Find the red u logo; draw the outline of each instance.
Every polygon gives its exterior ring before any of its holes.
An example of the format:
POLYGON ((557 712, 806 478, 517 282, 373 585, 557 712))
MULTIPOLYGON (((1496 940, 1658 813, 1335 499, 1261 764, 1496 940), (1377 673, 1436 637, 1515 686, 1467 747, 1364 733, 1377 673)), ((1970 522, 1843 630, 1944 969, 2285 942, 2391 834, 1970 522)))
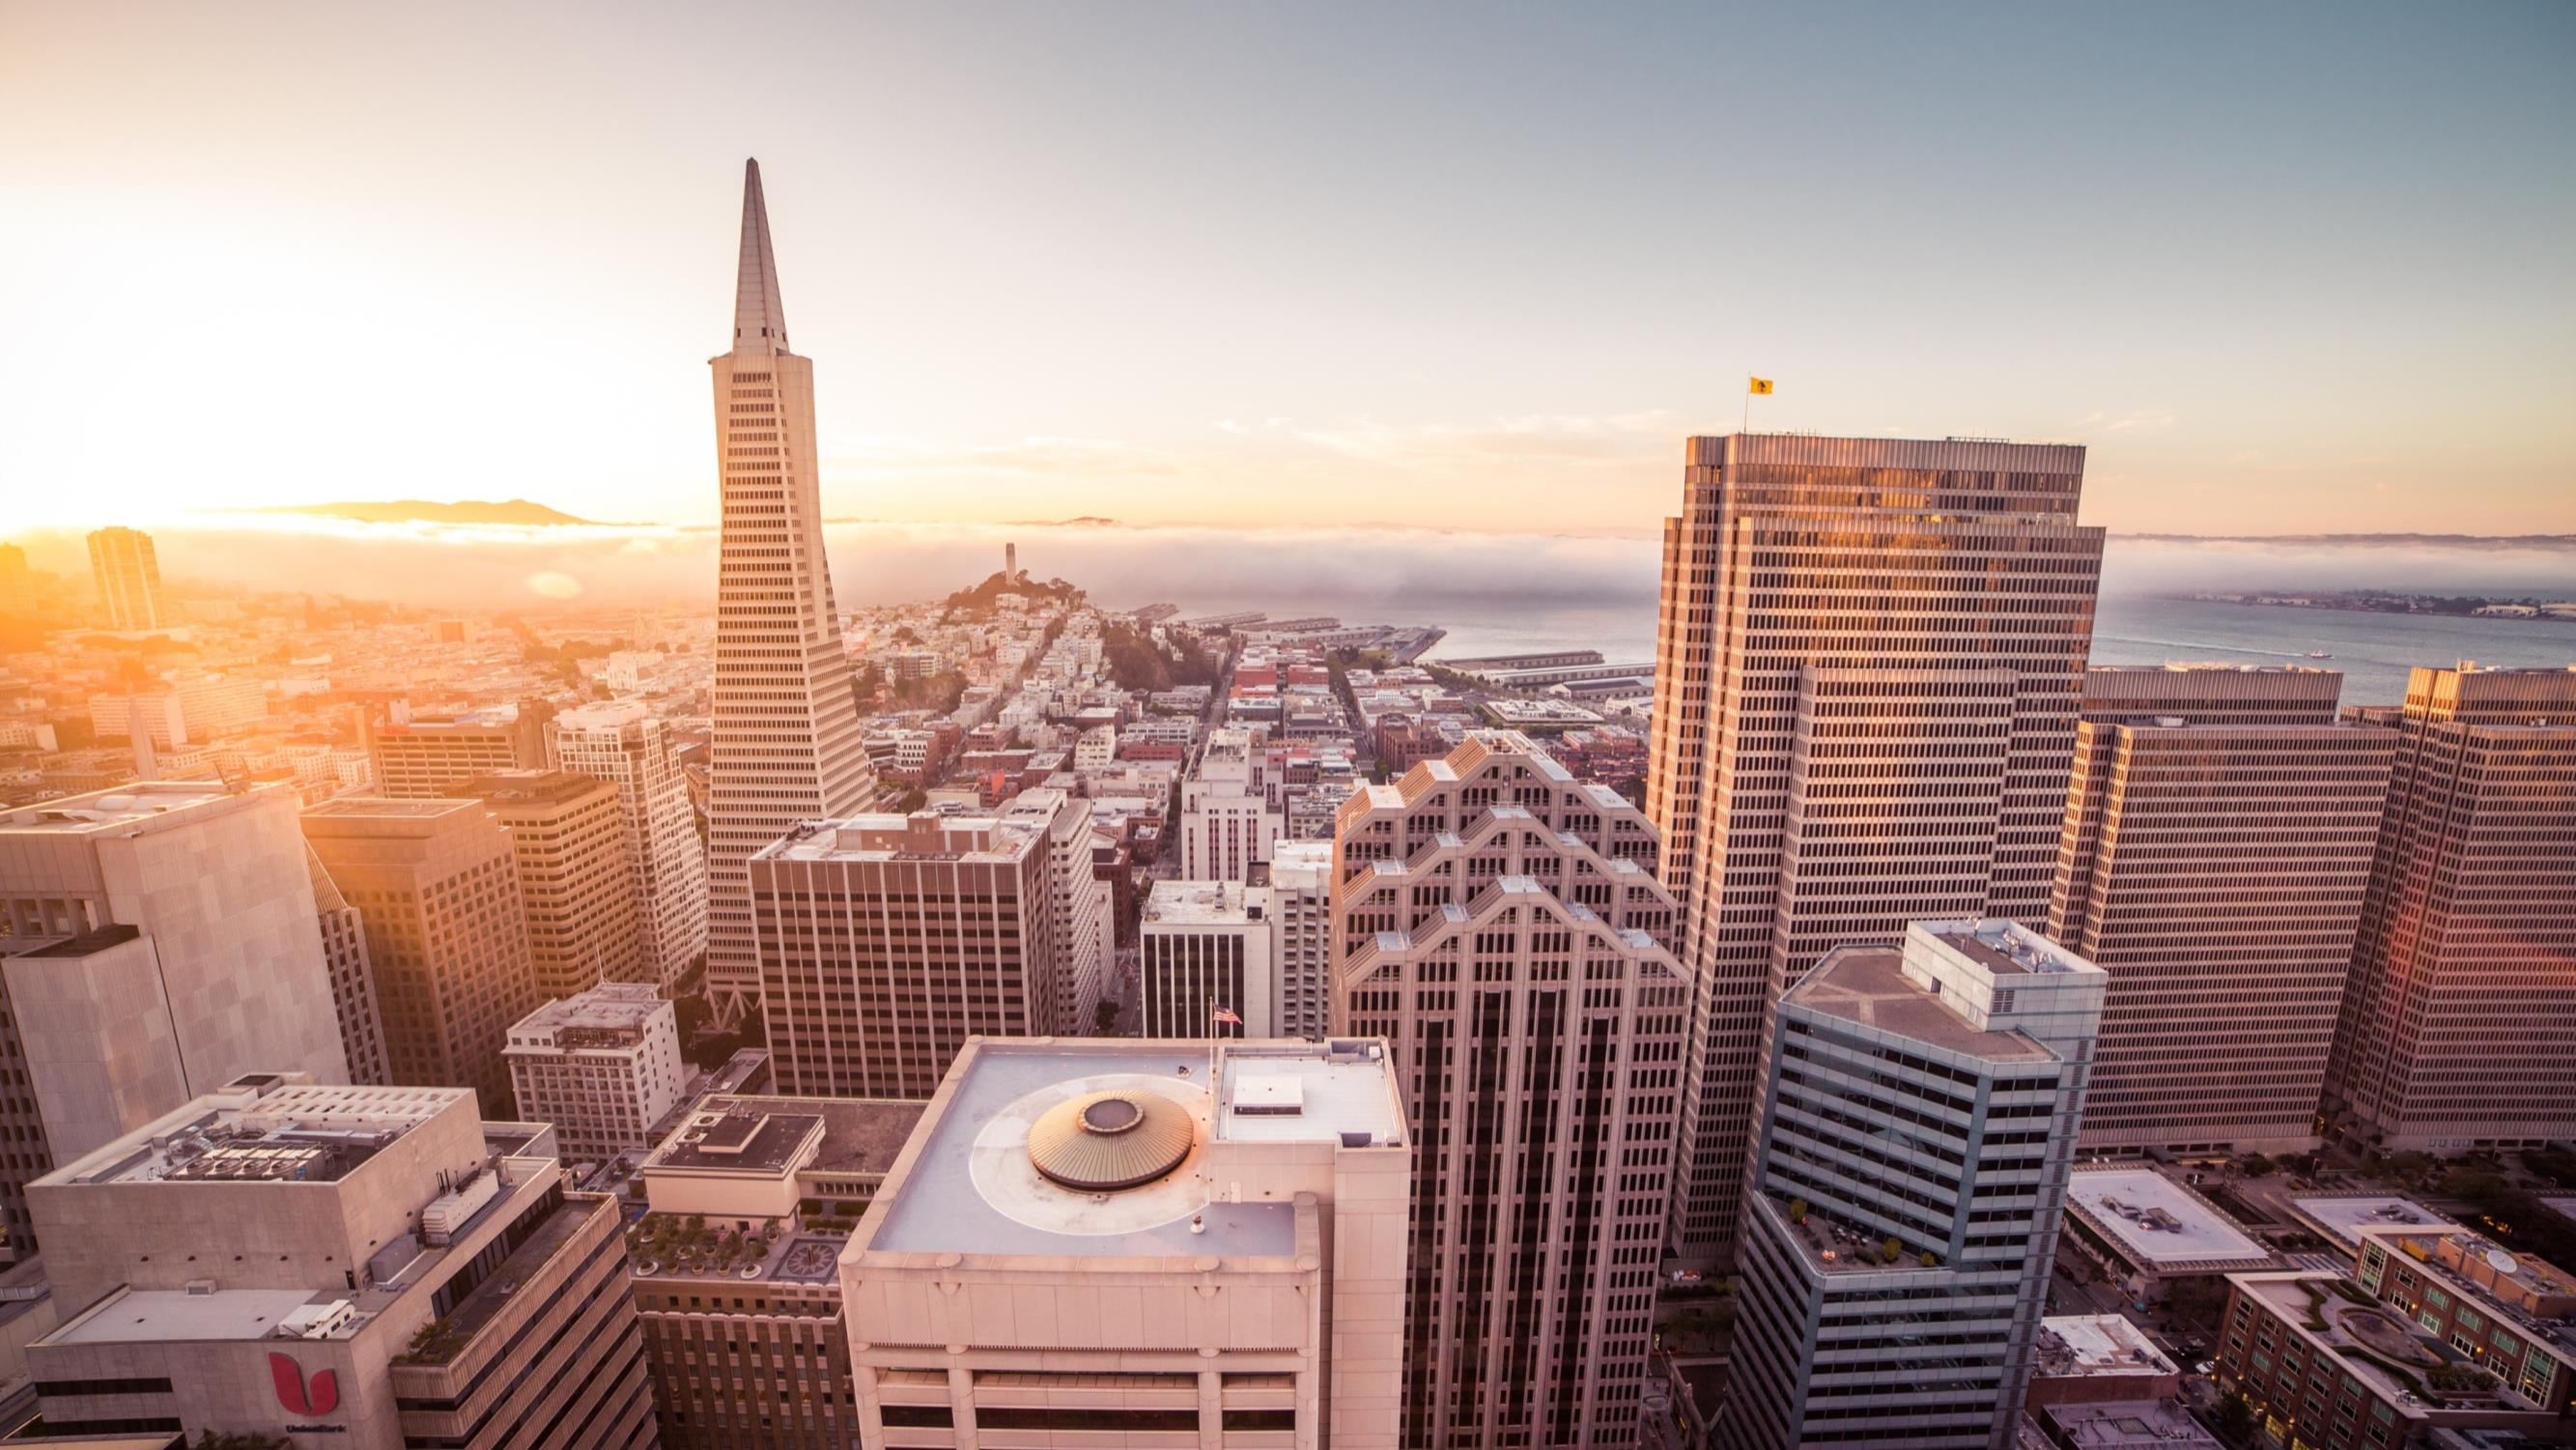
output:
POLYGON ((270 1353, 269 1362, 278 1400, 283 1407, 297 1416, 318 1416, 331 1412, 337 1405, 336 1373, 330 1370, 319 1371, 311 1377, 309 1388, 301 1366, 291 1357, 278 1353, 270 1353))

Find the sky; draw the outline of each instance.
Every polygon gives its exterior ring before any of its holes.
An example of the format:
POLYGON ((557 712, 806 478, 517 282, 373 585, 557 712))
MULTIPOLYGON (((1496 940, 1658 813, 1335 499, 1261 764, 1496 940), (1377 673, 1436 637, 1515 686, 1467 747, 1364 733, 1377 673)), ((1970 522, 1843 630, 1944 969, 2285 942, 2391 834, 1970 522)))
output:
POLYGON ((1354 4, 142 5, 0 1, 0 532, 346 499, 527 497, 593 520, 690 525, 716 516, 708 357, 727 344, 743 158, 761 159, 792 338, 816 362, 825 507, 838 518, 974 524, 1093 516, 1149 525, 1392 527, 1644 536, 1677 507, 1682 438, 1740 426, 1749 372, 1778 380, 1749 410, 1755 429, 2081 441, 2091 448, 2083 518, 2129 533, 2576 532, 2576 5, 1768 5, 1354 4))

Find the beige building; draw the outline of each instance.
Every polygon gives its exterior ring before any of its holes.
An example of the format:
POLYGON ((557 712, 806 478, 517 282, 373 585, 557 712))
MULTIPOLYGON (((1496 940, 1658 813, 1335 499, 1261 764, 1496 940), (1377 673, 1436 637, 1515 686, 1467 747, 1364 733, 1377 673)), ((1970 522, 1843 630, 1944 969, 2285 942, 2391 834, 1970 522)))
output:
POLYGON ((629 1231, 634 1300, 642 1317, 666 1450, 724 1450, 753 1445, 791 1450, 841 1450, 861 1444, 838 1268, 843 1245, 923 1114, 923 1102, 754 1096, 711 1096, 647 1157, 639 1173, 650 1209, 629 1231))
POLYGON ((275 1066, 341 1082, 348 1074, 292 788, 262 785, 236 795, 215 783, 143 782, 0 814, 0 1109, 0 1221, 15 1255, 29 1247, 24 1185, 53 1166, 121 1136, 241 1073, 275 1066))
POLYGON ((139 716, 152 745, 162 749, 213 742, 226 734, 262 724, 268 715, 266 682, 256 677, 196 675, 147 690, 92 695, 87 703, 94 735, 100 739, 130 739, 139 716))
POLYGON ((509 1027, 539 1005, 509 835, 477 800, 343 798, 314 807, 302 817, 305 837, 364 924, 393 1080, 407 1085, 472 1087, 495 1108, 510 1101, 509 1075, 503 1054, 509 1027))
POLYGON ((650 1147, 652 1131, 679 1103, 690 1072, 681 1055, 674 1008, 650 983, 606 983, 566 999, 550 1002, 511 1027, 505 1052, 521 1120, 552 1124, 563 1158, 576 1164, 598 1164, 626 1150, 650 1147))
POLYGON ((1284 815, 1269 799, 1264 757, 1248 730, 1211 729, 1181 786, 1182 875, 1188 879, 1250 882, 1257 864, 1268 861, 1284 830, 1284 815))
POLYGON ((1666 523, 1646 806, 1663 839, 1663 877, 1688 914, 1676 948, 1700 984, 1671 1242, 1685 1261, 1723 1263, 1736 1243, 1767 1011, 1782 990, 1836 946, 1896 942, 1910 919, 2003 916, 2034 927, 2046 921, 2104 534, 2075 522, 2085 456, 2081 446, 1733 434, 1689 439, 1682 512, 1666 523))
POLYGON ((1140 1032, 1148 1037, 1187 1038, 1214 1036, 1267 1038, 1277 1036, 1277 992, 1274 963, 1275 931, 1268 888, 1247 886, 1233 880, 1157 880, 1142 904, 1139 925, 1140 1032), (1240 1024, 1219 1023, 1214 1016, 1221 1009, 1235 1014, 1240 1024))
POLYGON ((1283 840, 1275 847, 1270 870, 1270 908, 1274 930, 1275 1024, 1277 1035, 1322 1040, 1330 1029, 1332 967, 1331 938, 1332 841, 1328 840, 1283 840))
POLYGON ((961 1052, 844 1251, 840 1264, 862 1443, 870 1447, 974 1447, 1091 1442, 1220 1450, 1363 1449, 1399 1444, 1411 1157, 1402 1102, 1381 1042, 1357 1040, 1210 1044, 1143 1040, 978 1041, 961 1052))
POLYGON ((434 1445, 473 1450, 542 1446, 605 1450, 653 1443, 653 1414, 613 1199, 568 1191, 552 1157, 516 1155, 484 1133, 471 1092, 438 1088, 323 1087, 262 1073, 210 1093, 39 1180, 30 1190, 60 1322, 27 1349, 50 1433, 272 1436, 260 1443, 345 1445, 358 1450, 434 1445))
POLYGON ((667 991, 695 968, 706 951, 708 891, 705 849, 697 831, 686 777, 665 725, 638 702, 614 702, 577 707, 557 713, 546 725, 549 763, 556 769, 574 771, 610 782, 617 791, 639 921, 659 984, 667 991))
POLYGON ((730 350, 711 360, 722 507, 707 864, 709 879, 707 987, 728 1012, 760 1001, 764 974, 752 922, 748 859, 804 821, 848 815, 868 804, 869 776, 825 548, 815 435, 813 364, 790 351, 759 168, 747 161, 735 317, 730 350))
POLYGON ((775 1084, 790 1094, 925 1098, 935 1092, 958 1050, 972 1035, 1021 1036, 1087 1031, 1090 1022, 1056 1020, 1067 995, 1062 985, 1050 830, 1038 820, 920 815, 867 815, 810 824, 751 857, 749 868, 763 978, 762 994, 775 1084))
POLYGON ((509 833, 526 917, 532 968, 540 998, 568 998, 602 982, 655 982, 659 970, 648 954, 638 918, 625 820, 615 787, 597 778, 563 771, 524 771, 481 777, 458 786, 457 797, 480 799, 509 833))
POLYGON ((2390 1151, 2532 1146, 2576 1135, 2576 850, 2576 669, 2486 669, 2467 665, 2413 670, 2398 725, 2400 744, 2325 1095, 2329 1131, 2390 1151))
POLYGON ((315 902, 332 996, 351 1084, 386 1085, 392 1080, 380 1009, 377 1003, 374 968, 367 954, 364 918, 347 900, 308 843, 304 844, 304 854, 315 902))
POLYGON ((2293 1153, 2317 1146, 2316 1112, 2387 792, 2397 733, 2379 727, 2334 724, 2340 675, 2307 667, 2194 666, 2096 667, 2088 672, 2047 934, 2109 973, 2108 993, 2081 1135, 2084 1149, 2293 1153))
POLYGON ((1045 832, 1057 958, 1053 979, 1057 998, 1051 1017, 1055 1031, 1081 1033, 1094 1030, 1096 1008, 1110 992, 1114 930, 1110 884, 1099 876, 1096 866, 1089 804, 1058 788, 1031 788, 997 806, 996 819, 1030 824, 1045 832))
POLYGON ((163 606, 161 578, 153 540, 149 534, 123 527, 108 527, 91 532, 86 538, 99 604, 114 630, 129 631, 160 629, 173 624, 163 606))
POLYGON ((1405 1444, 1417 1446, 1602 1446, 1635 1444, 1674 1155, 1691 992, 1686 974, 1664 946, 1678 909, 1655 877, 1656 835, 1641 813, 1608 787, 1578 781, 1524 735, 1485 731, 1391 785, 1370 785, 1343 804, 1337 820, 1333 902, 1334 1030, 1387 1039, 1418 1141, 1404 1362, 1405 1444))
POLYGON ((529 700, 518 704, 496 706, 447 717, 418 717, 396 722, 370 722, 366 734, 376 796, 398 799, 453 799, 465 783, 495 773, 544 767, 544 704, 529 700))

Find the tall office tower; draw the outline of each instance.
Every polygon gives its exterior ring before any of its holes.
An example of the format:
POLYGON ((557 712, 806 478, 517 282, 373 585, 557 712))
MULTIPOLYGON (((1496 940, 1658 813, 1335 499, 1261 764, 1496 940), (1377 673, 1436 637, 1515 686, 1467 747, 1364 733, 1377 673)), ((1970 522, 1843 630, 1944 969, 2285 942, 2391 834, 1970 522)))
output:
POLYGON ((1224 1042, 1212 1060, 1201 1044, 1126 1040, 1027 1042, 982 1039, 962 1051, 839 1256, 841 1295, 853 1348, 859 1444, 918 1447, 1053 1443, 1316 1446, 1326 1450, 1392 1450, 1398 1443, 1409 1170, 1408 1126, 1382 1042, 1224 1042))
POLYGON ((705 847, 697 833, 688 782, 664 724, 639 702, 615 702, 569 708, 546 724, 549 764, 611 782, 617 791, 640 920, 660 985, 667 991, 694 970, 706 950, 708 890, 705 847))
POLYGON ((2529 1146, 2576 1134, 2576 851, 2576 669, 2483 669, 2466 662, 2456 668, 2416 668, 2410 674, 2392 783, 2327 1084, 2327 1129, 2388 1151, 2529 1146))
POLYGON ((1168 880, 1155 882, 1142 907, 1139 925, 1140 1035, 1156 1038, 1277 1037, 1274 924, 1270 919, 1270 890, 1229 881, 1168 880), (1220 1010, 1234 1013, 1239 1024, 1221 1024, 1214 1015, 1220 1010))
POLYGON ((509 1137, 488 1136, 471 1093, 448 1088, 316 1087, 296 1076, 262 1072, 223 1086, 43 1178, 30 1189, 60 1323, 25 1349, 49 1434, 142 1436, 145 1444, 327 1445, 376 1450, 418 1446, 627 1450, 653 1444, 653 1411, 615 1197, 570 1191, 553 1156, 520 1153, 509 1137))
POLYGON ((1753 1189, 1747 1196, 1743 1284, 1728 1398, 1715 1438, 1730 1450, 1780 1450, 1828 1444, 1863 1450, 2009 1450, 2015 1446, 2047 1292, 2106 977, 2097 967, 2011 922, 1917 922, 1899 947, 1864 945, 1833 952, 1781 998, 1770 1048, 1753 1189))
POLYGON ((509 834, 525 916, 536 991, 541 999, 566 999, 603 982, 658 982, 658 969, 644 947, 627 844, 626 821, 615 787, 594 777, 563 771, 519 771, 487 776, 460 784, 456 796, 481 800, 509 834))
POLYGON ((334 881, 359 908, 376 983, 392 1081, 402 1085, 472 1087, 491 1112, 512 1101, 504 1053, 509 1027, 539 1005, 510 836, 477 800, 397 800, 344 796, 311 808, 302 818, 305 837, 334 881))
POLYGON ((1092 1024, 1056 1020, 1063 1000, 1048 831, 1031 821, 924 815, 869 815, 807 824, 753 856, 748 863, 773 1078, 784 1094, 914 1098, 930 1097, 968 1037, 1081 1034, 1092 1024))
POLYGON ((455 799, 463 783, 496 772, 541 768, 546 764, 544 726, 552 707, 535 699, 442 717, 419 717, 392 723, 370 724, 365 733, 378 796, 397 799, 455 799))
POLYGON ((1275 929, 1272 956, 1276 986, 1276 1034, 1321 1041, 1330 1029, 1331 991, 1331 926, 1332 844, 1329 840, 1282 841, 1276 846, 1271 867, 1271 919, 1275 929))
POLYGON ((625 1151, 653 1146, 656 1126, 678 1105, 690 1071, 681 1054, 674 1007, 649 983, 604 983, 565 999, 551 1001, 511 1027, 506 1052, 521 1120, 552 1124, 565 1162, 597 1165, 625 1151))
POLYGON ((925 1109, 922 1101, 718 1095, 703 1100, 644 1160, 637 1174, 649 1210, 635 1226, 639 1262, 632 1292, 645 1329, 664 1450, 730 1450, 750 1446, 800 1450, 846 1450, 861 1443, 837 1260, 853 1221, 860 1220, 925 1109), (692 1255, 678 1252, 694 1228, 708 1248, 692 1255))
POLYGON ((2398 739, 2386 728, 2334 724, 2339 674, 2300 666, 2100 666, 2088 671, 2047 935, 2110 974, 2084 1119, 2083 1148, 2280 1153, 2315 1147, 2317 1109, 2398 739))
POLYGON ((1180 822, 1183 835, 1182 873, 1187 879, 1250 882, 1255 864, 1268 861, 1284 827, 1282 812, 1269 803, 1265 778, 1265 758, 1248 731, 1237 729, 1212 729, 1182 787, 1180 822))
POLYGON ((1416 1135, 1411 1288, 1405 1299, 1403 1443, 1412 1447, 1607 1446, 1637 1441, 1691 997, 1685 972, 1664 946, 1678 910, 1655 876, 1656 834, 1640 812, 1608 788, 1578 781, 1523 735, 1490 731, 1344 802, 1337 819, 1333 898, 1334 1032, 1388 1038, 1416 1135))
POLYGON ((1910 920, 1997 915, 2035 926, 2046 920, 2104 533, 2075 523, 2085 451, 2075 446, 1737 435, 1689 440, 1683 511, 1667 521, 1646 808, 1663 835, 1664 880, 1686 910, 1678 948, 1698 984, 1671 1245, 1685 1262, 1716 1266, 1733 1254, 1768 1007, 1786 985, 1838 944, 1896 943, 1910 920))
POLYGON ((392 1081, 380 1010, 377 1003, 374 970, 367 953, 364 921, 360 912, 350 904, 308 843, 304 845, 305 862, 315 900, 324 956, 351 1084, 384 1086, 392 1081))
POLYGON ((35 608, 35 591, 33 575, 22 548, 14 544, 0 542, 0 617, 31 618, 35 608))
POLYGON ((171 623, 163 606, 161 578, 152 538, 147 534, 125 527, 107 527, 89 533, 87 541, 98 598, 114 630, 147 630, 163 628, 171 623))
POLYGON ((1061 1031, 1090 1035, 1097 1027, 1096 1010, 1109 993, 1114 949, 1110 886, 1096 874, 1090 811, 1062 788, 1031 788, 998 806, 996 819, 1029 823, 1042 829, 1047 836, 1048 864, 1059 957, 1054 982, 1058 998, 1051 1015, 1061 1031))
POLYGON ((0 1155, 0 1228, 21 1258, 29 1244, 24 1187, 30 1180, 244 1072, 275 1069, 347 1078, 310 879, 295 830, 298 802, 291 786, 256 786, 236 796, 214 782, 147 782, 0 813, 0 1024, 12 1070, 0 1079, 0 1118, 16 1130, 0 1155))
POLYGON ((731 350, 711 360, 722 485, 722 514, 708 847, 710 895, 706 978, 709 996, 730 1015, 761 1001, 762 977, 750 909, 747 860, 802 822, 848 815, 866 805, 868 778, 860 726, 826 556, 816 454, 812 363, 790 352, 759 171, 747 161, 735 321, 731 350))

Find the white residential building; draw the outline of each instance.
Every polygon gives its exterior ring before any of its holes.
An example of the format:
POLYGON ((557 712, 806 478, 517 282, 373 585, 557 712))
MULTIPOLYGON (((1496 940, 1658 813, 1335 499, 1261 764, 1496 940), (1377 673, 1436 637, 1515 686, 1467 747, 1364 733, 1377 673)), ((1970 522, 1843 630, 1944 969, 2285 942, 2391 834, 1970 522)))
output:
POLYGON ((626 1150, 652 1147, 654 1126, 678 1104, 689 1073, 679 1048, 674 1007, 651 984, 609 982, 544 1006, 512 1026, 505 1051, 521 1119, 553 1124, 565 1161, 597 1164, 626 1150))
POLYGON ((1194 767, 1182 785, 1183 874, 1193 880, 1251 881, 1254 865, 1267 861, 1284 828, 1283 813, 1269 804, 1264 773, 1265 758, 1247 730, 1223 729, 1211 731, 1194 767))

